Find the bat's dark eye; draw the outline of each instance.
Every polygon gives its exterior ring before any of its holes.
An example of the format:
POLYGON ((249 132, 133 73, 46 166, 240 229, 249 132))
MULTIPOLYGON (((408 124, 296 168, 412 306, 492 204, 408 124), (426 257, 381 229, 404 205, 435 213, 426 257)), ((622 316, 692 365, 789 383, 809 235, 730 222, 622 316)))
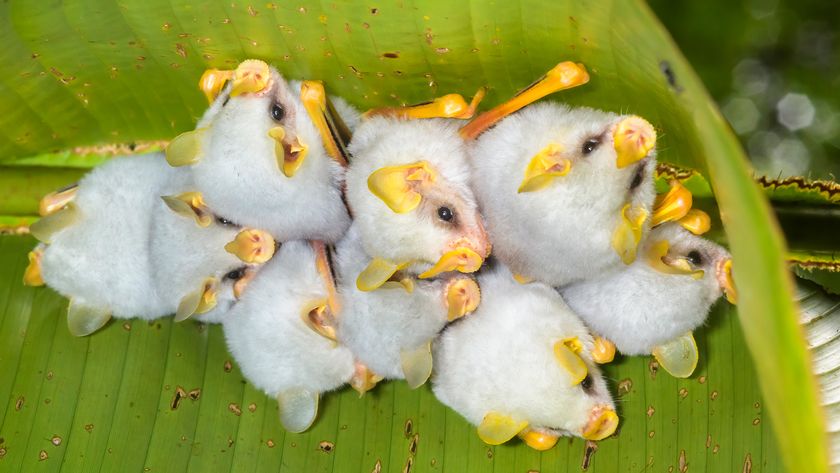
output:
POLYGON ((636 188, 642 183, 643 177, 643 173, 644 167, 640 165, 636 172, 630 185, 631 190, 636 188))
POLYGON ((278 122, 282 120, 285 116, 285 111, 283 107, 278 103, 273 103, 270 110, 270 113, 273 120, 278 122))
POLYGON ((587 392, 591 391, 593 387, 593 381, 590 375, 588 374, 587 374, 580 384, 583 389, 587 392))
POLYGON ((244 267, 242 268, 238 268, 229 272, 225 275, 223 279, 236 281, 244 277, 245 273, 245 269, 244 267))
POLYGON ((217 215, 216 219, 217 223, 218 223, 225 226, 229 226, 234 225, 232 221, 226 219, 226 218, 217 215))
POLYGON ((451 221, 454 217, 454 213, 453 212, 450 208, 446 207, 440 207, 437 212, 440 219, 447 222, 451 221))
POLYGON ((600 141, 596 139, 588 139, 583 145, 581 150, 582 154, 587 155, 593 152, 600 145, 600 141))
POLYGON ((693 250, 687 254, 686 257, 691 264, 695 266, 698 266, 702 264, 703 260, 703 259, 699 251, 695 250, 693 250))

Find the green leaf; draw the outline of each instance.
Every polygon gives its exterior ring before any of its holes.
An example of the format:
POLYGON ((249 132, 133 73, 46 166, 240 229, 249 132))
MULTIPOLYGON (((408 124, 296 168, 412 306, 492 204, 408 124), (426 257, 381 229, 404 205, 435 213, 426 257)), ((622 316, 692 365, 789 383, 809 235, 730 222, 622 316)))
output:
MULTIPOLYGON (((701 356, 708 353, 709 382, 719 374, 739 401, 720 411, 730 416, 722 420, 675 398, 678 389, 711 389, 696 380, 670 382, 660 373, 643 391, 666 406, 659 430, 641 427, 643 401, 628 397, 624 407, 632 407, 619 439, 603 442, 593 464, 642 470, 652 455, 657 465, 680 467, 680 450, 696 470, 731 471, 742 467, 748 452, 752 463, 773 469, 777 462, 757 459, 777 448, 790 471, 827 472, 827 441, 805 345, 798 326, 783 238, 762 192, 753 182, 743 152, 691 69, 644 3, 635 0, 541 2, 526 0, 493 3, 438 1, 373 5, 354 3, 243 3, 236 1, 133 0, 118 2, 0 2, 0 91, 5 99, 0 103, 0 162, 96 143, 132 143, 168 139, 192 127, 206 105, 195 85, 204 67, 229 68, 248 56, 269 60, 290 77, 323 79, 329 90, 362 107, 419 102, 450 91, 470 95, 480 86, 491 85, 487 106, 501 101, 563 59, 581 61, 591 71, 590 84, 557 95, 556 100, 641 114, 659 129, 660 160, 702 172, 718 202, 735 263, 735 278, 740 294, 739 318, 759 378, 764 400, 758 403, 772 415, 778 440, 775 445, 762 434, 760 443, 747 433, 767 426, 730 428, 729 419, 754 418, 755 389, 742 383, 751 366, 732 326, 701 344, 701 356), (719 452, 703 447, 707 434, 719 452), (671 426, 670 418, 692 419, 671 426), (721 470, 714 467, 725 456, 721 470)), ((227 403, 252 389, 218 380, 203 396, 191 439, 153 437, 158 431, 136 415, 152 416, 178 386, 162 357, 202 348, 173 340, 180 327, 132 322, 127 336, 115 323, 103 334, 80 341, 65 341, 65 332, 45 323, 40 304, 34 327, 7 349, 26 369, 20 387, 41 383, 36 370, 72 359, 70 348, 85 354, 89 361, 66 368, 75 382, 63 396, 80 395, 75 416, 51 403, 41 418, 34 411, 2 428, 6 442, 34 426, 62 424, 75 434, 87 417, 103 428, 66 445, 68 461, 110 469, 120 462, 136 470, 145 462, 151 447, 144 440, 151 434, 157 448, 177 441, 198 458, 173 461, 182 468, 229 467, 228 452, 296 469, 329 468, 330 457, 313 457, 320 437, 337 431, 334 465, 354 472, 380 461, 385 472, 401 467, 409 439, 398 440, 402 422, 393 412, 415 412, 422 441, 433 438, 434 459, 416 457, 420 465, 460 471, 498 462, 501 468, 560 464, 579 469, 580 442, 563 445, 541 455, 511 445, 488 450, 454 416, 420 395, 407 394, 399 384, 390 383, 359 405, 342 395, 324 403, 324 418, 305 435, 281 434, 263 402, 261 443, 274 438, 275 450, 236 447, 238 438, 255 440, 255 432, 234 433, 240 420, 223 417, 227 403), (106 381, 119 394, 93 402, 93 390, 104 390, 106 381), (147 387, 169 382, 169 387, 148 398, 147 387), (90 347, 114 351, 99 362, 90 347), (120 366, 119 379, 104 375, 115 366, 120 366), (123 346, 109 337, 127 337, 123 346)), ((640 383, 647 371, 642 360, 627 360, 615 369, 640 383)), ((220 336, 211 329, 205 341, 209 360, 218 364, 220 336)), ((18 294, 48 304, 61 313, 56 298, 18 294)), ((219 366, 196 366, 210 382, 219 366)), ((36 446, 10 464, 34 461, 36 446)), ((40 431, 27 437, 35 446, 47 435, 40 431)), ((170 465, 164 452, 154 466, 170 465)), ((19 206, 11 196, 7 208, 19 206)), ((19 336, 4 329, 1 336, 19 336)))
MULTIPOLYGON (((0 461, 3 471, 190 471, 373 471, 378 462, 382 471, 401 471, 410 460, 414 471, 511 471, 580 472, 587 444, 579 439, 559 442, 555 448, 540 454, 516 440, 493 448, 480 442, 474 427, 435 399, 428 385, 411 391, 404 382, 384 382, 363 398, 349 388, 323 396, 320 415, 310 431, 302 434, 285 433, 278 422, 277 403, 246 382, 225 346, 221 328, 192 322, 174 323, 170 317, 153 322, 115 320, 91 337, 71 337, 66 326, 66 300, 49 289, 26 287, 20 284, 28 250, 37 243, 30 237, 0 236, 0 293, 0 363, 5 373, 0 379, 0 461)), ((600 442, 587 471, 594 473, 649 470, 664 471, 687 463, 690 471, 743 471, 748 462, 762 472, 783 472, 772 428, 734 309, 723 301, 716 306, 708 325, 695 332, 702 359, 691 379, 675 379, 656 366, 651 357, 620 358, 605 369, 617 398, 621 420, 619 435, 600 442)))

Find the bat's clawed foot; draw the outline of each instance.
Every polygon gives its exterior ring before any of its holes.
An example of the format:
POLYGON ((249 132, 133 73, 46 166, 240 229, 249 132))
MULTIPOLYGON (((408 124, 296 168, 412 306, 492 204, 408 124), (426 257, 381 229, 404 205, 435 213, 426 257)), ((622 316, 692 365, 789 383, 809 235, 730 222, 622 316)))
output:
POLYGON ((616 351, 616 347, 614 343, 607 339, 602 337, 595 337, 591 354, 594 361, 599 364, 604 364, 612 362, 614 359, 616 351))
POLYGON ((518 435, 526 445, 538 451, 545 451, 554 447, 559 439, 558 435, 540 430, 527 428, 518 434, 518 435))
POLYGON ((382 377, 372 372, 366 365, 356 362, 354 373, 350 381, 351 387, 358 392, 360 397, 375 387, 377 383, 383 379, 382 377))
POLYGON ((24 271, 23 280, 24 285, 36 287, 45 285, 42 275, 41 266, 41 260, 43 256, 44 249, 42 245, 40 245, 28 253, 28 259, 29 263, 24 271))
POLYGON ((656 226, 666 222, 680 220, 687 216, 693 204, 693 200, 691 192, 677 180, 673 180, 670 184, 670 189, 667 193, 658 195, 655 200, 651 222, 651 226, 656 226))

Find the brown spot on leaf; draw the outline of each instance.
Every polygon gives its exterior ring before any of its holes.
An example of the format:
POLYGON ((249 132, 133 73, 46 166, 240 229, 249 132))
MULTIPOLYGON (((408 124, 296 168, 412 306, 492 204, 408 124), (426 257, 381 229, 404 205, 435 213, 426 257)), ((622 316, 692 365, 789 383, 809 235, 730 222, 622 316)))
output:
POLYGON ((16 400, 15 405, 15 411, 20 411, 23 406, 25 402, 25 398, 22 396, 21 396, 16 400))
POLYGON ((266 441, 266 445, 270 448, 273 448, 275 446, 275 442, 271 439, 269 439, 266 441))
POLYGON ((688 463, 687 463, 685 450, 681 450, 680 452, 679 459, 679 469, 680 473, 685 473, 688 469, 688 463))
POLYGON ((633 384, 632 380, 629 378, 619 381, 617 388, 617 397, 621 397, 627 394, 629 394, 632 388, 633 384))
POLYGON ((430 46, 433 42, 434 38, 434 36, 431 29, 427 28, 425 32, 425 40, 430 46))
POLYGON ((707 436, 705 446, 707 449, 710 448, 712 439, 710 434, 708 435, 707 436))
POLYGON ((54 435, 50 440, 53 445, 57 446, 61 445, 62 441, 62 438, 59 436, 58 435, 54 435))
POLYGON ((399 58, 399 51, 395 51, 397 52, 387 52, 382 54, 382 57, 387 58, 395 59, 399 58))
POLYGON ((44 461, 48 459, 48 453, 44 450, 40 450, 39 455, 39 461, 44 461))
POLYGON ((251 413, 255 412, 257 407, 255 403, 252 403, 248 405, 248 409, 251 413))
POLYGON ((230 360, 226 360, 223 366, 224 372, 229 373, 232 369, 232 364, 230 360))
POLYGON ((648 437, 650 438, 653 438, 655 435, 655 431, 651 431, 648 433, 648 437))
POLYGON ((409 453, 412 455, 416 455, 417 451, 417 447, 419 442, 419 434, 415 434, 411 439, 410 443, 409 444, 409 453))
POLYGON ((377 15, 379 11, 378 8, 371 8, 370 13, 373 15, 377 15))
POLYGON ((659 363, 653 358, 651 358, 648 364, 648 368, 651 378, 651 379, 655 380, 656 379, 656 375, 659 369, 659 363))
POLYGON ((450 50, 450 49, 446 47, 440 47, 435 49, 438 54, 445 54, 451 51, 450 50))
POLYGON ((241 409, 238 404, 234 403, 230 403, 228 406, 228 409, 237 416, 241 416, 241 409))
POLYGON ((324 452, 328 453, 332 452, 335 446, 336 445, 332 442, 326 441, 321 441, 319 444, 319 449, 324 452))
POLYGON ((377 460, 372 471, 372 473, 381 473, 382 467, 381 461, 382 460, 378 459, 377 460))
POLYGON ((162 29, 163 31, 167 31, 171 28, 171 24, 167 22, 162 25, 162 29))
POLYGON ((190 399, 194 401, 199 399, 201 394, 201 388, 197 388, 192 390, 187 393, 190 399))
POLYGON ((176 54, 177 54, 183 58, 187 58, 187 53, 186 49, 184 45, 180 43, 176 43, 175 48, 176 54))
POLYGON ((406 463, 402 471, 404 473, 410 473, 412 470, 413 465, 414 461, 414 457, 410 455, 407 459, 406 463))
POLYGON ((759 402, 755 402, 753 406, 755 409, 759 409, 761 406, 761 404, 759 402))
POLYGON ((366 22, 364 22, 363 24, 362 22, 362 27, 365 29, 370 29, 370 24, 366 22))
POLYGON ((175 410, 179 407, 180 403, 183 398, 187 397, 187 393, 181 386, 177 386, 175 392, 173 399, 170 406, 171 410, 175 410))
POLYGON ((751 453, 747 453, 744 462, 743 466, 742 473, 751 473, 752 467, 751 453))
POLYGON ((752 425, 754 425, 755 426, 760 424, 760 418, 756 418, 752 421, 752 425))
POLYGON ((715 444, 715 445, 712 450, 713 455, 714 454, 717 454, 720 448, 719 444, 715 444))
POLYGON ((719 395, 718 391, 714 390, 710 395, 710 399, 713 401, 716 400, 719 395))
POLYGON ((125 331, 131 331, 131 324, 127 322, 123 324, 122 327, 125 331))
POLYGON ((701 384, 705 384, 707 378, 705 377, 707 376, 701 376, 698 378, 698 382, 701 384))
POLYGON ((52 380, 54 378, 54 374, 53 371, 48 371, 46 375, 46 379, 48 380, 52 380))
POLYGON ((249 5, 247 9, 249 15, 253 17, 255 17, 259 14, 254 8, 252 5, 249 5))
POLYGON ((688 390, 685 388, 681 388, 678 393, 681 399, 685 399, 688 395, 688 390))
POLYGON ((598 450, 598 446, 596 442, 589 440, 587 440, 585 444, 584 452, 581 467, 582 470, 587 471, 591 463, 592 457, 597 450, 598 450))
POLYGON ((87 432, 91 432, 93 430, 94 426, 94 424, 86 424, 84 427, 84 428, 87 432))
POLYGON ((5 447, 0 447, 0 459, 1 459, 6 455, 7 451, 5 447))
POLYGON ((413 423, 411 419, 410 418, 405 420, 404 427, 404 434, 406 438, 410 438, 413 432, 413 423))
POLYGON ((36 59, 41 56, 39 55, 41 54, 33 52, 31 55, 31 59, 36 59))
POLYGON ((305 14, 307 11, 307 9, 305 7, 301 6, 298 10, 301 14, 305 14))
POLYGON ((649 406, 646 412, 646 413, 649 418, 652 417, 655 412, 655 408, 651 405, 652 406, 649 406))

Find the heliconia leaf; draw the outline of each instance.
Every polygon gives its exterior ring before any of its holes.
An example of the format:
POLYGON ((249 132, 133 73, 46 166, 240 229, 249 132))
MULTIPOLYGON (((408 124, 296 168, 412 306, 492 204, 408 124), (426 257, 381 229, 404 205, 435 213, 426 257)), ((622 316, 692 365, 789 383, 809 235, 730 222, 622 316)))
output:
MULTIPOLYGON (((470 95, 482 85, 491 87, 482 106, 494 106, 562 60, 581 62, 590 73, 589 84, 559 93, 552 99, 640 115, 656 127, 660 161, 694 170, 706 178, 717 201, 735 265, 735 282, 740 294, 738 314, 764 397, 738 383, 740 400, 750 397, 772 416, 777 442, 762 448, 741 430, 713 429, 709 410, 683 413, 692 420, 675 435, 664 422, 651 429, 623 420, 619 439, 602 442, 592 468, 643 468, 650 461, 641 445, 651 441, 656 465, 715 471, 747 471, 746 463, 775 468, 758 457, 778 450, 789 471, 826 472, 828 459, 825 426, 792 298, 793 284, 785 262, 786 246, 762 189, 755 185, 742 149, 689 66, 644 2, 637 0, 607 0, 596 5, 576 0, 552 2, 509 1, 493 4, 436 0, 414 4, 311 3, 159 0, 127 0, 119 2, 0 2, 0 87, 4 92, 0 107, 0 161, 107 143, 146 143, 168 139, 193 128, 207 101, 196 85, 205 68, 229 69, 246 57, 268 60, 291 78, 323 80, 328 91, 364 108, 421 102, 447 93, 470 95), (709 449, 693 450, 696 444, 709 444, 709 449)), ((40 457, 42 440, 51 436, 38 429, 23 448, 20 432, 73 422, 73 433, 84 429, 84 418, 95 418, 89 439, 61 444, 71 472, 89 468, 87 444, 95 457, 93 470, 139 470, 144 467, 149 436, 158 447, 166 434, 136 415, 139 410, 154 418, 155 396, 142 396, 171 372, 164 360, 169 341, 156 338, 185 330, 161 321, 159 332, 147 324, 133 322, 128 337, 112 322, 99 334, 77 342, 112 351, 108 360, 98 362, 96 349, 79 365, 69 366, 68 343, 48 319, 33 320, 25 341, 18 340, 21 321, 13 319, 1 335, 12 338, 2 351, 19 360, 14 382, 0 379, 8 388, 10 423, 2 426, 3 449, 10 472, 40 457), (26 383, 38 384, 28 399, 42 392, 38 370, 61 366, 74 376, 70 388, 85 405, 73 414, 58 410, 58 396, 13 410, 26 383), (94 406, 90 402, 90 391, 116 387, 119 394, 94 406), (111 371, 124 359, 118 380, 91 376, 111 371), (125 347, 107 337, 118 333, 131 342, 125 347), (102 441, 100 426, 109 422, 115 426, 102 441)), ((362 410, 388 426, 391 410, 412 411, 401 402, 427 402, 422 393, 406 395, 400 386, 386 383, 380 396, 349 416, 357 430, 339 432, 336 443, 361 438, 373 447, 345 453, 337 446, 334 465, 345 465, 390 471, 408 463, 462 472, 491 461, 505 471, 521 465, 517 447, 497 447, 494 458, 458 430, 455 414, 431 413, 435 423, 423 425, 424 440, 439 435, 434 426, 445 425, 445 444, 425 447, 436 456, 421 459, 423 445, 411 459, 380 430, 355 425, 362 410)), ((182 443, 193 458, 174 461, 183 468, 225 470, 233 464, 226 452, 241 452, 232 420, 205 406, 194 429, 169 440, 182 443)), ((326 457, 308 461, 329 424, 317 423, 311 434, 268 437, 245 432, 247 439, 268 438, 284 452, 266 463, 300 471, 331 468, 326 457)), ((708 367, 708 380, 733 375, 733 367, 703 352, 739 354, 737 384, 752 366, 738 341, 712 338, 708 347, 699 336, 700 374, 708 367)), ((234 384, 204 395, 202 402, 226 409, 225 396, 242 396, 243 386, 234 384)), ((533 457, 523 452, 521 463, 536 458, 543 464, 565 464, 572 444, 533 457)), ((617 370, 631 369, 638 390, 646 370, 639 360, 627 360, 617 370)), ((745 403, 725 412, 739 421, 759 414, 745 403)), ((341 423, 333 414, 344 398, 331 405, 327 395, 321 414, 328 422, 341 423)), ((626 418, 641 420, 648 407, 625 402, 626 418)), ((644 394, 680 409, 658 388, 644 394)), ((64 454, 45 444, 46 462, 64 454)), ((158 396, 168 397, 175 393, 174 380, 158 396)), ((712 389, 689 380, 685 390, 712 389)), ((168 467, 167 459, 155 455, 155 468, 168 467)), ((256 458, 269 458, 279 450, 259 451, 256 458)), ((221 343, 218 331, 210 330, 210 343, 221 343)), ((401 422, 393 420, 390 431, 401 431, 401 422)), ((196 350, 195 344, 184 344, 173 349, 196 350)), ((59 383, 43 380, 46 392, 59 383)), ((207 354, 216 363, 220 347, 207 354)), ((207 364, 207 380, 216 367, 207 364)), ((661 422, 654 412, 648 422, 661 422)), ((22 302, 10 297, 12 308, 22 302)))

